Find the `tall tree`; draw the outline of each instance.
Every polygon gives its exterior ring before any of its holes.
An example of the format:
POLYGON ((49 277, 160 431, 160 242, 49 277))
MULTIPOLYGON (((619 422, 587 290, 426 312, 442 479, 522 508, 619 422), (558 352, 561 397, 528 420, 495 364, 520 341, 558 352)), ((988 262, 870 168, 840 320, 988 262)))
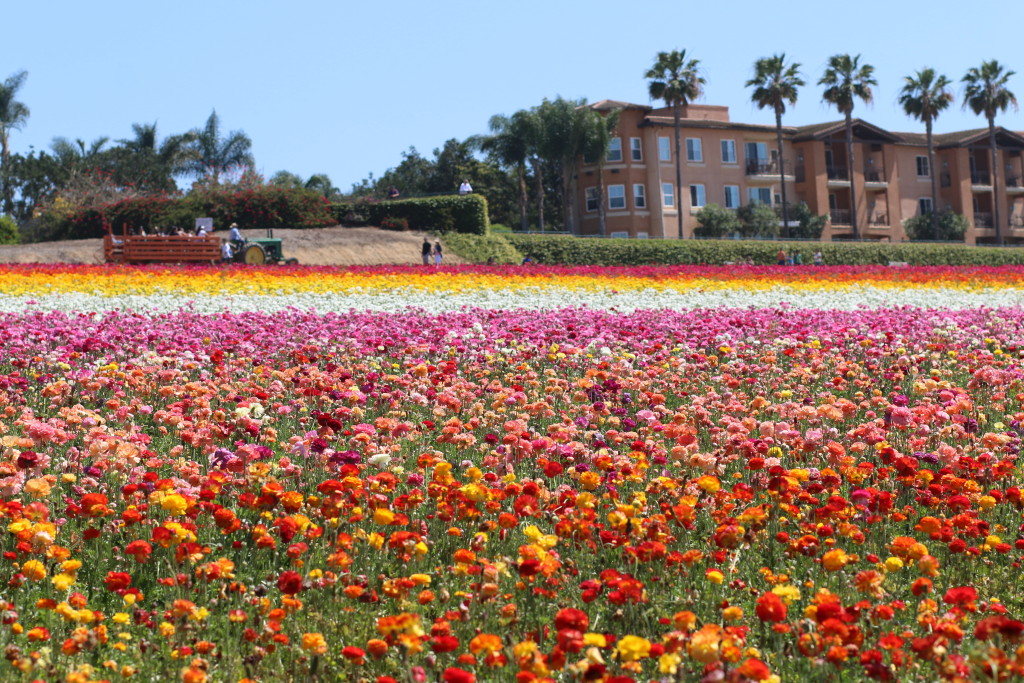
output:
POLYGON ((310 176, 303 186, 306 189, 315 191, 328 199, 333 199, 341 193, 338 188, 334 187, 329 175, 324 173, 318 173, 310 176))
POLYGON ((566 229, 571 233, 576 233, 575 166, 583 151, 583 143, 586 133, 586 120, 588 108, 584 107, 585 100, 567 100, 559 97, 552 101, 545 99, 538 111, 541 121, 542 138, 540 148, 541 156, 557 165, 558 170, 560 202, 566 229))
POLYGON ((189 146, 194 155, 185 165, 186 171, 199 177, 210 177, 214 183, 219 182, 220 174, 255 164, 251 151, 251 139, 242 131, 232 131, 225 135, 221 134, 219 117, 214 109, 203 128, 190 131, 193 138, 189 146))
POLYGON ((159 141, 156 121, 152 124, 132 124, 134 137, 116 141, 124 148, 133 153, 148 157, 152 157, 168 176, 176 176, 185 174, 188 169, 188 163, 194 156, 194 150, 190 149, 190 145, 195 141, 195 134, 191 132, 183 134, 171 135, 159 141))
POLYGON ((800 63, 785 65, 785 53, 759 59, 754 64, 754 77, 746 82, 746 87, 754 87, 751 99, 760 109, 771 108, 775 112, 779 171, 782 201, 783 235, 789 236, 788 207, 785 178, 783 150, 782 116, 785 112, 787 102, 794 106, 798 97, 798 88, 806 85, 799 73, 800 63))
POLYGON ((13 194, 11 190, 10 175, 9 131, 14 130, 20 130, 27 120, 30 114, 29 108, 24 104, 15 100, 18 91, 23 85, 28 75, 26 71, 22 70, 9 77, 0 84, 0 197, 4 213, 10 214, 13 209, 13 194))
POLYGON ((616 109, 605 115, 594 109, 586 108, 583 123, 584 128, 581 149, 584 159, 595 161, 597 165, 599 232, 601 236, 607 235, 606 224, 607 205, 605 199, 605 191, 603 173, 604 166, 609 150, 611 139, 620 119, 620 112, 616 109))
POLYGON ((62 184, 66 184, 81 174, 93 170, 98 170, 101 165, 99 157, 109 141, 109 136, 100 136, 87 145, 83 140, 79 138, 72 141, 62 136, 54 137, 51 143, 51 149, 61 171, 61 178, 62 184))
POLYGON ((874 66, 860 63, 860 55, 841 54, 832 56, 824 73, 817 85, 827 86, 822 97, 823 101, 832 104, 845 118, 847 157, 850 187, 851 217, 854 239, 858 239, 860 235, 858 223, 855 188, 852 113, 857 98, 869 105, 873 100, 871 87, 878 85, 873 76, 874 66))
POLYGON ((685 49, 658 53, 654 65, 645 72, 645 77, 649 82, 648 86, 650 98, 657 100, 662 100, 672 108, 674 123, 676 180, 676 205, 678 217, 679 238, 683 238, 683 214, 681 142, 681 108, 701 95, 706 81, 699 73, 699 59, 687 59, 685 49))
POLYGON ((528 196, 526 178, 526 165, 530 150, 530 130, 532 126, 529 120, 530 112, 521 110, 511 116, 499 115, 492 116, 489 122, 490 135, 473 138, 473 144, 482 151, 490 155, 498 164, 511 169, 515 177, 517 192, 517 202, 520 219, 520 229, 525 231, 528 227, 528 196))
POLYGON ((972 67, 962 79, 964 86, 964 108, 968 107, 977 115, 985 115, 988 124, 991 159, 993 215, 997 244, 1003 244, 1003 236, 999 206, 1000 200, 998 189, 998 154, 994 121, 997 113, 1004 112, 1011 106, 1017 111, 1018 105, 1015 95, 1007 88, 1008 79, 1016 72, 1007 70, 995 60, 982 63, 980 67, 972 67))
POLYGON ((932 208, 930 217, 931 239, 938 239, 939 228, 938 224, 939 214, 938 194, 933 139, 933 122, 942 111, 948 108, 953 101, 953 95, 949 87, 952 83, 945 75, 937 74, 933 68, 924 68, 913 75, 904 77, 904 85, 900 92, 899 101, 907 115, 925 123, 926 131, 926 139, 932 199, 932 208))

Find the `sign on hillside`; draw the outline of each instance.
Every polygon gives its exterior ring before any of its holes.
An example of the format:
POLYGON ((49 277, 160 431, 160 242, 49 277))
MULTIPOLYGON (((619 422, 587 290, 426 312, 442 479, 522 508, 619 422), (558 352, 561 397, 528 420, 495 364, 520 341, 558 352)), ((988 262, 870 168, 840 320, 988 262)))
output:
POLYGON ((213 230, 213 219, 208 217, 202 218, 195 218, 195 229, 198 233, 199 228, 205 228, 208 232, 213 230))

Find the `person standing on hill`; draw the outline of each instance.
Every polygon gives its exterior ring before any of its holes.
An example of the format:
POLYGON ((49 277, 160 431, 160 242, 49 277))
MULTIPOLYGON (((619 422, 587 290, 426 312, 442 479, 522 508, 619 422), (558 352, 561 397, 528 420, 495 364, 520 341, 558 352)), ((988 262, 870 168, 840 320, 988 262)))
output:
POLYGON ((430 259, 432 251, 431 245, 428 238, 425 237, 422 246, 422 257, 423 265, 430 265, 430 259))
POLYGON ((441 266, 443 257, 442 248, 440 241, 436 241, 434 245, 434 258, 436 266, 441 266))

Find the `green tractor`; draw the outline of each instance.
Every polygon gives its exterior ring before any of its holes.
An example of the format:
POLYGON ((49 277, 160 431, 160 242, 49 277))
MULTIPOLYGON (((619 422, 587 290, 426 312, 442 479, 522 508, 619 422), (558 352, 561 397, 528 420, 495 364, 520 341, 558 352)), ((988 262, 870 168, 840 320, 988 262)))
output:
POLYGON ((273 229, 267 228, 267 238, 247 238, 233 257, 236 262, 254 265, 260 265, 268 263, 283 263, 290 265, 299 263, 296 258, 283 258, 282 239, 273 237, 273 229))

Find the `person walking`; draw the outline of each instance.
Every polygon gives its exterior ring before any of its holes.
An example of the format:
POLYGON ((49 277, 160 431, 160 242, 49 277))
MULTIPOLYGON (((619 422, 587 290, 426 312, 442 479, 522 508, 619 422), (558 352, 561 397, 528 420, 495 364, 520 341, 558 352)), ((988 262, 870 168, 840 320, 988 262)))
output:
POLYGON ((813 256, 813 265, 819 266, 823 265, 823 258, 821 250, 817 250, 813 256))
POLYGON ((430 261, 432 250, 432 248, 428 238, 425 237, 422 246, 422 257, 423 265, 430 265, 430 261))
POLYGON ((440 241, 436 241, 434 245, 434 260, 436 266, 441 266, 442 264, 443 253, 442 248, 440 241))

